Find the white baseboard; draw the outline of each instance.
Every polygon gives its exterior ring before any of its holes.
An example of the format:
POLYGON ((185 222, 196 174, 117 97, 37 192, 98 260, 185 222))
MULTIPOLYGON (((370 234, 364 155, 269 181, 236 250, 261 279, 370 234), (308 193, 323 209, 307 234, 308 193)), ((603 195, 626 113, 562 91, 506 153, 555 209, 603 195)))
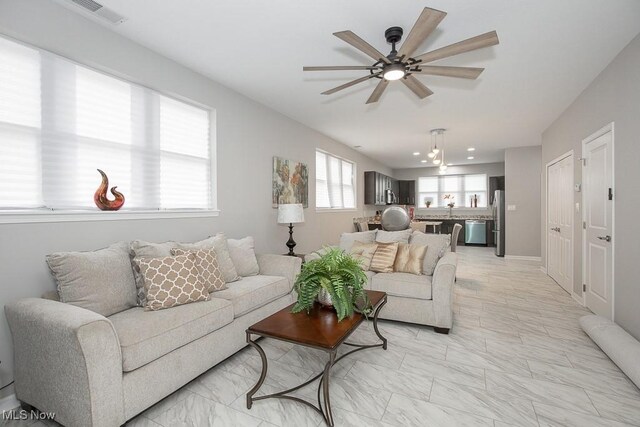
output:
POLYGON ((5 397, 1 399, 0 400, 0 413, 2 413, 2 411, 8 411, 16 408, 20 406, 20 402, 16 398, 15 394, 11 394, 11 395, 5 397))
POLYGON ((528 261, 532 261, 541 262, 541 257, 529 256, 523 256, 509 255, 505 255, 504 258, 507 259, 515 260, 528 261))
POLYGON ((547 274, 547 271, 546 266, 540 266, 540 270, 545 274, 547 274))

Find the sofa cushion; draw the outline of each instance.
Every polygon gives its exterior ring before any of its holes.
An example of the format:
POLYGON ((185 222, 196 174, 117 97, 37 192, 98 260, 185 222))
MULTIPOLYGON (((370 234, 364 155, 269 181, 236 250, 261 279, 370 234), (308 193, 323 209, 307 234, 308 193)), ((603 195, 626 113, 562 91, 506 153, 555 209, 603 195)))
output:
POLYGON ((195 254, 196 261, 196 265, 201 282, 207 287, 207 292, 211 293, 228 288, 225 282, 218 264, 215 250, 211 249, 207 250, 196 250, 192 251, 178 248, 172 248, 171 251, 172 255, 185 255, 191 253, 195 254))
POLYGON ((402 243, 408 243, 412 232, 411 228, 406 230, 396 231, 388 231, 380 230, 377 232, 375 240, 379 243, 391 243, 395 242, 402 243))
POLYGON ((109 317, 116 331, 122 349, 123 371, 127 372, 132 371, 163 356, 176 349, 200 338, 232 322, 234 317, 232 304, 225 299, 212 298, 211 300, 175 307, 168 310, 152 311, 146 311, 141 307, 136 307, 116 314, 109 317))
POLYGON ((414 244, 399 243, 396 258, 394 265, 394 271, 398 272, 402 272, 420 275, 422 274, 423 264, 427 249, 427 246, 414 244))
POLYGON ((171 308, 177 306, 209 299, 208 286, 203 282, 199 271, 196 265, 197 262, 195 252, 187 252, 186 254, 159 258, 140 258, 135 261, 144 279, 146 303, 144 309, 153 311, 171 308))
POLYGON ((446 252, 450 250, 451 236, 448 234, 437 234, 423 233, 419 231, 415 231, 411 236, 409 243, 414 244, 427 246, 427 251, 423 265, 423 272, 425 275, 432 276, 439 260, 446 252))
POLYGON ((352 246, 355 241, 358 241, 364 243, 371 243, 375 242, 377 230, 372 230, 370 231, 361 232, 345 233, 341 234, 339 246, 342 250, 346 252, 350 252, 352 246))
POLYGON ((421 275, 417 275, 406 273, 394 272, 396 273, 379 273, 372 277, 371 284, 371 290, 382 291, 391 296, 395 296, 412 298, 424 300, 432 300, 432 295, 431 276, 421 275))
POLYGON ((261 307, 274 300, 289 293, 292 289, 292 285, 286 277, 259 275, 246 277, 240 281, 229 285, 228 289, 222 291, 216 292, 215 297, 229 300, 233 304, 234 316, 239 317, 249 312, 261 307))
POLYGON ((259 273, 259 267, 255 252, 254 238, 250 236, 240 239, 227 239, 227 241, 230 257, 234 265, 239 276, 244 277, 258 275, 259 273))
POLYGON ((393 243, 378 243, 377 248, 373 256, 370 267, 371 271, 384 273, 393 272, 393 268, 398 248, 398 242, 393 243))
POLYGON ((136 294, 136 287, 128 250, 128 243, 120 242, 103 249, 90 252, 63 252, 51 254, 46 257, 47 263, 57 283, 60 301, 90 310, 104 316, 108 316, 135 306, 137 301, 136 294))

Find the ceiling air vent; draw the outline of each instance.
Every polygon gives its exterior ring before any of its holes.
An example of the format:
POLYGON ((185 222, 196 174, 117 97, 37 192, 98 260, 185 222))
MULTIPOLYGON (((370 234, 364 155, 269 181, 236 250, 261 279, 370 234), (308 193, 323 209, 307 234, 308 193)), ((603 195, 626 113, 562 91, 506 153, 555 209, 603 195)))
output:
POLYGON ((119 25, 126 21, 126 18, 123 16, 95 1, 91 0, 66 0, 80 7, 93 16, 97 16, 102 19, 107 21, 114 25, 119 25))

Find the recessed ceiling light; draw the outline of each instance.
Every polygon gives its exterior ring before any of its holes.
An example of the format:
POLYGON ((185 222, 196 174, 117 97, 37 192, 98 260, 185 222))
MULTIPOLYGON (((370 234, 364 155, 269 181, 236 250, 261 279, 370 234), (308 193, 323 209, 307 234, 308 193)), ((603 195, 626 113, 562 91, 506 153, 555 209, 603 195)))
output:
POLYGON ((427 163, 427 160, 423 160, 425 159, 421 160, 421 163, 427 163))
POLYGON ((466 150, 470 152, 476 151, 475 150, 475 148, 474 147, 470 147, 466 150))
POLYGON ((420 152, 413 152, 413 155, 416 156, 420 155, 420 152))
POLYGON ((467 159, 469 160, 473 160, 474 158, 474 156, 468 156, 467 159))

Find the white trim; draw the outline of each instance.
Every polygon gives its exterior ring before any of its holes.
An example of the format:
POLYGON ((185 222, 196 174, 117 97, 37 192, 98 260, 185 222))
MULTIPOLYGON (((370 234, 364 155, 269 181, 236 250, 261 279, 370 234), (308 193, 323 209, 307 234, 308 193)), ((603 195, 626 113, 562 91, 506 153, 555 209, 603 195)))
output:
POLYGON ((546 276, 547 272, 547 268, 543 265, 541 265, 540 268, 541 272, 545 274, 546 276))
POLYGON ((583 294, 583 298, 580 298, 577 294, 573 293, 571 295, 574 300, 581 305, 581 306, 586 307, 586 304, 584 300, 584 292, 583 294))
MULTIPOLYGON (((582 140, 582 156, 584 156, 587 144, 611 131, 611 163, 613 179, 612 184, 615 190, 615 127, 613 121, 592 134, 588 137, 582 140)), ((612 273, 611 294, 611 320, 615 322, 615 245, 616 241, 615 234, 615 191, 614 192, 611 221, 612 223, 612 235, 611 246, 612 264, 611 269, 612 273)), ((582 252, 581 257, 582 267, 581 271, 582 275, 581 283, 585 283, 586 271, 586 231, 581 225, 582 233, 582 252)), ((583 188, 581 197, 582 207, 582 213, 581 217, 583 222, 586 222, 586 213, 584 208, 585 204, 586 192, 584 191, 585 173, 584 167, 582 167, 581 175, 583 188)), ((581 304, 586 307, 586 291, 582 292, 581 304)))
POLYGON ((220 210, 175 210, 157 211, 152 211, 61 211, 57 212, 53 211, 16 211, 0 212, 0 224, 29 223, 79 222, 92 221, 137 220, 187 218, 195 218, 216 217, 220 215, 220 210))
POLYGON ((515 260, 530 261, 534 261, 541 262, 541 257, 531 256, 525 256, 509 255, 505 255, 504 258, 507 259, 515 260))
MULTIPOLYGON (((557 157, 545 165, 545 214, 544 232, 545 254, 545 273, 549 276, 548 269, 549 256, 548 239, 548 225, 549 184, 548 179, 550 166, 563 160, 571 156, 574 169, 572 176, 572 188, 575 183, 575 160, 574 151, 573 149, 557 157)), ((572 220, 571 235, 571 251, 572 255, 571 264, 571 290, 570 294, 573 295, 575 286, 574 270, 575 256, 576 256, 574 248, 575 240, 575 225, 572 220)), ((575 192, 572 191, 573 198, 572 201, 572 210, 574 209, 575 203, 575 192)), ((558 285, 563 289, 562 286, 558 285)))
POLYGON ((316 213, 329 213, 333 212, 338 213, 353 212, 357 212, 360 210, 353 208, 316 208, 316 213))
POLYGON ((15 394, 11 394, 11 395, 5 397, 1 399, 0 400, 0 414, 4 411, 8 411, 16 408, 20 406, 20 402, 17 399, 15 394))

